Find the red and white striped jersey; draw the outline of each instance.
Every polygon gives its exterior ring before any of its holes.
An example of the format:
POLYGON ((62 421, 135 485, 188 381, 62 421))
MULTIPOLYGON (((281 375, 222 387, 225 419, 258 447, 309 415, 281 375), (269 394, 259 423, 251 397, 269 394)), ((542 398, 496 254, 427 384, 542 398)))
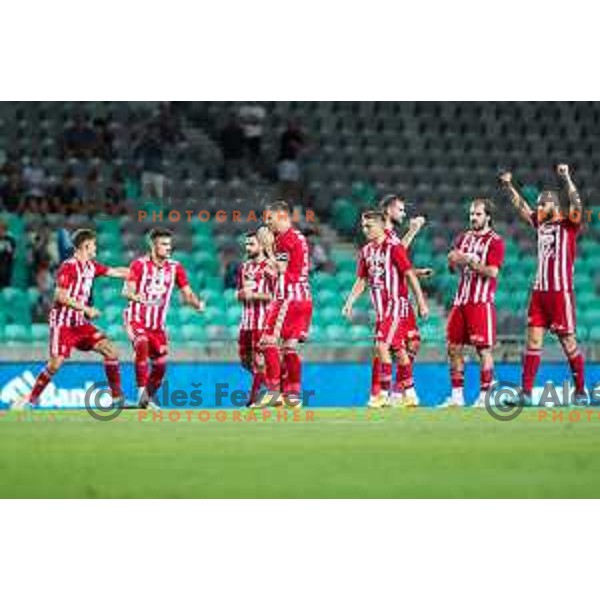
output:
POLYGON ((385 230, 385 232, 388 237, 388 239, 394 242, 401 243, 401 239, 400 237, 393 227, 390 228, 385 230))
POLYGON ((378 321, 391 312, 398 316, 403 316, 408 307, 408 289, 405 274, 412 266, 405 249, 402 244, 387 236, 382 243, 370 242, 363 246, 359 252, 357 274, 359 278, 367 280, 373 305, 378 321))
POLYGON ((285 232, 275 235, 275 254, 280 257, 284 257, 288 260, 286 269, 279 277, 277 285, 277 298, 293 300, 311 300, 311 293, 309 279, 310 257, 309 245, 304 235, 295 228, 291 227, 285 232))
MULTIPOLYGON (((467 230, 458 236, 454 243, 453 248, 467 255, 468 258, 476 260, 486 266, 494 266, 500 269, 504 261, 505 247, 502 237, 493 230, 480 234, 471 230, 467 230)), ((494 303, 497 284, 497 278, 486 277, 473 271, 466 265, 462 271, 454 301, 454 306, 469 304, 494 303)))
POLYGON ((146 303, 130 301, 124 315, 126 325, 133 323, 140 325, 152 330, 164 330, 166 321, 166 316, 169 306, 172 293, 175 285, 180 289, 189 285, 188 278, 184 268, 177 260, 166 260, 160 267, 148 256, 143 256, 133 261, 130 266, 128 282, 135 284, 135 293, 142 296, 146 303))
MULTIPOLYGON (((256 293, 273 295, 276 283, 276 276, 272 274, 268 271, 268 261, 264 260, 257 262, 252 260, 248 260, 240 265, 237 275, 237 291, 248 290, 256 293)), ((263 330, 268 305, 271 300, 243 300, 243 305, 242 315, 240 323, 240 330, 263 330)))
MULTIPOLYGON (((69 297, 84 305, 89 306, 94 279, 106 275, 109 268, 93 260, 82 262, 73 257, 61 263, 56 276, 56 286, 67 291, 69 297)), ((82 312, 55 302, 49 314, 49 326, 75 326, 85 324, 87 320, 82 312)))
POLYGON ((573 291, 573 284, 574 265, 576 256, 576 240, 582 224, 567 218, 552 222, 539 224, 537 212, 533 212, 532 217, 532 225, 537 229, 538 243, 538 262, 536 278, 534 284, 534 289, 541 291, 573 291))

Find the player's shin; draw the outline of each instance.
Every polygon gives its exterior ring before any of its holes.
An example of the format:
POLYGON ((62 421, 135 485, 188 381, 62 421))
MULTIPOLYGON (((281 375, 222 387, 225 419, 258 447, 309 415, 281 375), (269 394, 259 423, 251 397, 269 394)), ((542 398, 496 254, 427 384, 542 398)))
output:
POLYGON ((36 379, 32 390, 28 399, 28 401, 31 405, 35 406, 39 405, 40 397, 55 373, 47 365, 38 375, 36 379))
POLYGON ((123 394, 121 383, 121 379, 120 368, 118 360, 105 358, 104 363, 104 369, 111 392, 112 399, 122 398, 123 394))
POLYGON ((139 341, 135 346, 135 366, 134 364, 136 383, 138 389, 138 400, 142 400, 139 395, 143 394, 148 384, 148 366, 149 350, 147 341, 139 341))
POLYGON ((585 360, 583 355, 576 344, 575 346, 570 352, 565 349, 565 353, 567 357, 573 377, 575 385, 575 394, 578 396, 586 396, 585 383, 585 360))
POLYGON ((485 407, 485 402, 492 385, 494 374, 494 365, 491 350, 487 349, 483 349, 479 351, 480 359, 480 394, 478 399, 475 403, 475 407, 485 407))
POLYGON ((278 345, 274 344, 266 344, 263 349, 263 353, 265 360, 265 383, 268 390, 272 392, 275 391, 280 391, 281 370, 280 355, 278 345))
POLYGON ((152 369, 149 376, 147 388, 149 397, 153 398, 158 390, 161 386, 166 372, 167 359, 166 356, 161 356, 152 362, 152 369))
POLYGON ((540 365, 542 352, 541 349, 527 348, 524 354, 523 361, 522 384, 522 389, 525 396, 531 397, 534 383, 540 365))

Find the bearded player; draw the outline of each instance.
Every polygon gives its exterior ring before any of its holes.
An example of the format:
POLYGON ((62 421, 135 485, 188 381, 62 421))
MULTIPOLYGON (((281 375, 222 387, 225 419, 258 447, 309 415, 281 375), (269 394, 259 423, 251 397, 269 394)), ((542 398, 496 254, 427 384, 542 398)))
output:
POLYGON ((308 338, 313 308, 309 277, 310 257, 309 246, 303 234, 293 226, 290 207, 283 201, 277 201, 267 206, 265 213, 267 226, 274 236, 273 248, 268 248, 261 236, 271 267, 277 275, 277 283, 274 300, 269 304, 264 331, 260 344, 265 360, 265 382, 268 392, 256 403, 261 406, 276 406, 284 403, 291 408, 300 407, 301 375, 301 359, 298 347, 308 338), (282 382, 282 366, 285 376, 282 382))
MULTIPOLYGON (((246 235, 245 246, 247 260, 241 264, 237 274, 237 299, 242 303, 243 309, 240 323, 238 343, 240 361, 242 365, 252 376, 252 384, 248 406, 256 404, 261 387, 265 381, 265 370, 264 357, 259 348, 259 344, 264 328, 267 308, 273 297, 276 281, 276 277, 266 256, 257 232, 251 232, 246 235)), ((273 236, 267 228, 261 228, 260 237, 266 241, 267 247, 272 248, 274 241, 273 236)))
POLYGON ((486 397, 492 384, 494 367, 493 350, 496 340, 496 318, 495 295, 498 276, 504 262, 505 246, 503 238, 492 229, 492 202, 487 199, 475 199, 470 206, 470 228, 458 236, 448 256, 448 262, 451 272, 460 272, 460 278, 452 309, 449 316, 447 327, 447 348, 450 366, 450 374, 452 390, 451 397, 441 406, 446 407, 464 407, 464 346, 473 346, 480 360, 480 394, 475 404, 476 407, 484 407, 486 397))
POLYGON ((557 336, 571 369, 575 384, 575 394, 577 398, 586 399, 584 357, 579 348, 575 334, 576 322, 573 278, 577 238, 581 230, 583 208, 579 193, 573 182, 568 164, 561 164, 555 168, 561 190, 543 190, 538 199, 536 212, 532 210, 514 185, 511 172, 502 173, 499 178, 500 184, 523 220, 537 231, 538 247, 537 259, 538 263, 536 276, 530 298, 526 348, 523 362, 522 385, 525 404, 531 404, 531 396, 537 372, 540 366, 544 334, 548 330, 557 336), (568 198, 569 215, 561 214, 560 196, 561 191, 568 198))
POLYGON ((407 350, 408 312, 408 283, 416 300, 420 317, 427 318, 429 310, 418 279, 403 245, 386 233, 384 213, 373 211, 362 216, 363 229, 367 242, 361 249, 358 257, 357 278, 341 313, 348 319, 352 319, 353 305, 368 286, 376 315, 375 340, 375 355, 378 360, 379 370, 379 377, 372 379, 369 407, 380 408, 388 405, 392 374, 392 350, 395 350, 400 368, 400 381, 409 404, 418 406, 418 400, 415 393, 412 366, 407 350))
MULTIPOLYGON (((379 207, 385 218, 386 233, 394 240, 399 241, 407 251, 426 222, 424 216, 420 216, 410 219, 409 228, 401 239, 394 228, 402 225, 406 217, 406 204, 404 199, 395 194, 388 194, 379 202, 379 207)), ((420 348, 421 338, 413 305, 409 299, 406 348, 409 358, 413 365, 420 348)), ((392 406, 408 405, 401 383, 401 365, 397 362, 396 378, 390 398, 390 402, 392 406)), ((434 272, 429 268, 415 268, 415 272, 420 279, 431 277, 434 272)), ((373 362, 372 375, 375 388, 377 388, 377 380, 380 371, 378 363, 379 359, 375 357, 373 362)))
MULTIPOLYGON (((100 311, 89 304, 94 281, 98 277, 107 277, 125 279, 129 273, 126 267, 111 268, 96 262, 97 245, 95 231, 88 229, 82 229, 75 232, 72 238, 74 249, 73 257, 65 261, 59 266, 56 277, 56 287, 54 304, 49 314, 50 336, 49 334, 50 358, 44 369, 37 377, 28 401, 31 406, 39 405, 40 396, 48 384, 74 349, 85 352, 92 351, 101 355, 104 360, 104 368, 114 403, 123 403, 123 398, 118 353, 113 343, 108 340, 103 332, 96 328, 90 321, 100 317, 100 311)), ((22 408, 19 404, 14 408, 22 408)))
POLYGON ((179 289, 183 303, 191 306, 199 312, 204 311, 204 302, 195 295, 190 286, 185 269, 179 262, 171 259, 173 248, 172 240, 173 234, 167 229, 154 229, 149 234, 149 254, 136 259, 131 263, 123 294, 129 301, 128 307, 124 312, 125 327, 134 350, 135 374, 138 391, 138 404, 140 408, 160 409, 155 395, 162 383, 165 374, 168 350, 168 341, 165 326, 172 293, 175 287, 179 289), (149 373, 149 360, 153 365, 149 373))

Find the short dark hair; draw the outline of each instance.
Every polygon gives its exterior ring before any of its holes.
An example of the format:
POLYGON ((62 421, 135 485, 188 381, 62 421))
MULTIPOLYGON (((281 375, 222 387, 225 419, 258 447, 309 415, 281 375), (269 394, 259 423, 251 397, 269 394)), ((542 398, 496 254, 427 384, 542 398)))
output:
POLYGON ((157 239, 165 237, 172 238, 174 234, 170 230, 163 228, 154 228, 149 232, 148 236, 150 241, 153 242, 157 239))
POLYGON ((79 229, 73 233, 71 238, 74 248, 78 249, 86 242, 91 240, 95 240, 97 236, 95 231, 91 229, 79 229))
POLYGON ((245 238, 247 239, 252 238, 256 238, 258 234, 258 231, 254 230, 251 230, 245 234, 245 238))
POLYGON ((285 200, 280 199, 272 202, 267 205, 266 208, 268 211, 277 212, 283 212, 287 214, 291 214, 291 209, 289 205, 285 200))
POLYGON ((404 203, 405 201, 403 198, 396 194, 387 194, 380 200, 379 205, 379 209, 384 212, 388 210, 394 203, 398 201, 404 203))

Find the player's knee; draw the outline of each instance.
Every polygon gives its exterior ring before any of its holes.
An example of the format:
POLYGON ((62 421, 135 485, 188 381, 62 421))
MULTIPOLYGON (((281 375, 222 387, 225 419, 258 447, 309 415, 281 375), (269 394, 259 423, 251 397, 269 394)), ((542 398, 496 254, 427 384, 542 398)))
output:
POLYGON ((108 360, 119 360, 119 354, 117 349, 112 343, 108 342, 102 347, 101 351, 102 355, 108 360))
POLYGON ((48 361, 47 366, 48 371, 52 374, 56 373, 60 368, 64 362, 64 358, 61 356, 57 356, 59 357, 53 357, 48 361))
POLYGON ((569 335, 560 337, 560 342, 565 352, 570 353, 574 352, 577 348, 577 341, 574 335, 569 335))
POLYGON ((448 344, 447 349, 447 353, 449 358, 452 359, 457 359, 461 357, 462 352, 461 347, 453 344, 448 344))
POLYGON ((527 344, 530 349, 538 350, 542 348, 543 344, 543 332, 536 329, 538 328, 530 328, 528 331, 527 340, 527 344))

